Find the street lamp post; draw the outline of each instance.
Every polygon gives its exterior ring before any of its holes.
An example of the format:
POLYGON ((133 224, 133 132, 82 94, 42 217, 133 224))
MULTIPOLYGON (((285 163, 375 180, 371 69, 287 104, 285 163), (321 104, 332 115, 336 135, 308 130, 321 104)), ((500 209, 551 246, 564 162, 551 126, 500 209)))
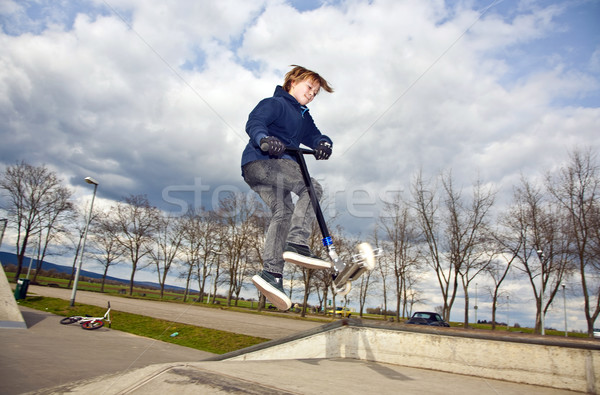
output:
POLYGON ((77 268, 71 296, 70 305, 72 307, 74 306, 77 288, 84 255, 85 247, 89 225, 91 221, 92 214, 94 201, 96 194, 98 183, 97 181, 90 177, 86 177, 85 180, 88 184, 93 184, 94 186, 93 196, 91 202, 89 213, 85 228, 79 264, 77 268))
POLYGON ((1 248, 3 238, 4 236, 5 230, 7 226, 7 219, 3 218, 4 219, 0 219, 0 246, 1 248))
POLYGON ((507 331, 509 330, 510 326, 510 306, 509 295, 507 295, 507 331))
POLYGON ((541 335, 543 336, 545 335, 544 310, 544 263, 543 258, 544 260, 544 255, 543 250, 539 249, 537 251, 538 256, 541 266, 541 278, 540 301, 540 308, 541 330, 541 335))
POLYGON ((566 337, 568 336, 567 323, 567 318, 566 301, 565 284, 562 284, 563 294, 564 315, 565 334, 565 338, 566 337))
POLYGON ((476 283, 475 296, 475 304, 474 308, 475 316, 475 323, 478 323, 477 319, 478 301, 478 294, 477 290, 478 286, 478 283, 476 283))

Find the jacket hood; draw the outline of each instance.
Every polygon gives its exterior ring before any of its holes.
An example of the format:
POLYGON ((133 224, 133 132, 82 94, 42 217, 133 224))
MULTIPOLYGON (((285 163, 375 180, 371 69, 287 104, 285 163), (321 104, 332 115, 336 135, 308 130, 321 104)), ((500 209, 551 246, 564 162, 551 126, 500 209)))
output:
POLYGON ((299 107, 302 107, 298 101, 290 94, 286 91, 284 90, 282 86, 278 85, 275 89, 273 96, 276 97, 280 97, 285 99, 290 102, 299 107))

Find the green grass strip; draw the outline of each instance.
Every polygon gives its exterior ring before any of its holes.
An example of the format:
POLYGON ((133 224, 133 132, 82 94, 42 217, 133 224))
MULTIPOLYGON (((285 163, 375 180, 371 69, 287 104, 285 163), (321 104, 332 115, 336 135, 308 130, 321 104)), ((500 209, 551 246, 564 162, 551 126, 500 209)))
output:
MULTIPOLYGON (((222 354, 266 342, 268 339, 201 327, 154 318, 115 310, 111 310, 112 329, 130 333, 211 353, 222 354), (170 336, 176 332, 177 336, 170 336)), ((106 311, 106 308, 76 303, 74 307, 69 307, 69 301, 55 298, 35 296, 20 300, 18 304, 38 310, 45 311, 61 316, 86 315, 102 317, 106 311)), ((58 319, 56 324, 60 325, 58 319)))

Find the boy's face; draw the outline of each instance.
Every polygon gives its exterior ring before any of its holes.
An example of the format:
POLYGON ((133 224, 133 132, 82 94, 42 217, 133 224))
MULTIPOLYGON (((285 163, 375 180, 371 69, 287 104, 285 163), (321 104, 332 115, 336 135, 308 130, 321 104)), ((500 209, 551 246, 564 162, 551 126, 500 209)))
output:
POLYGON ((300 81, 292 81, 289 93, 302 105, 306 105, 311 102, 320 90, 320 84, 316 81, 307 79, 300 81))

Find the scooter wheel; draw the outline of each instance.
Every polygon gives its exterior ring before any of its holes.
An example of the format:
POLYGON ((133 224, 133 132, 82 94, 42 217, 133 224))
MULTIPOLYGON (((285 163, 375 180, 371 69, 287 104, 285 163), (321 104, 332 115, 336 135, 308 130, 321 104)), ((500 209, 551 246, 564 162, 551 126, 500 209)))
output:
POLYGON ((350 291, 352 287, 351 282, 349 281, 347 282, 346 282, 344 286, 340 288, 336 288, 336 295, 341 296, 346 296, 350 291))
POLYGON ((369 243, 363 242, 357 246, 358 253, 360 254, 361 259, 364 263, 364 267, 369 271, 374 270, 376 264, 375 255, 373 249, 369 243))

